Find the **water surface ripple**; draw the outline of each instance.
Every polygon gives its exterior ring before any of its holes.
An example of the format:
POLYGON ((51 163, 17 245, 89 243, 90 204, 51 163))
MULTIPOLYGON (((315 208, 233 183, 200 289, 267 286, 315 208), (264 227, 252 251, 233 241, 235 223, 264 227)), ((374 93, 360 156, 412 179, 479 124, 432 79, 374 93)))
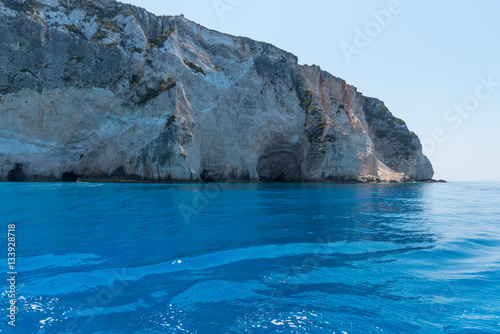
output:
MULTIPOLYGON (((17 286, 19 311, 15 331, 2 319, 0 330, 7 333, 380 333, 500 333, 500 183, 396 184, 141 184, 56 183, 0 183, 0 214, 6 232, 8 224, 16 223, 17 286)), ((2 293, 2 309, 8 308, 7 286, 4 282, 2 293)), ((1 257, 7 275, 6 251, 1 257)), ((6 234, 2 233, 2 244, 6 246, 6 234)))

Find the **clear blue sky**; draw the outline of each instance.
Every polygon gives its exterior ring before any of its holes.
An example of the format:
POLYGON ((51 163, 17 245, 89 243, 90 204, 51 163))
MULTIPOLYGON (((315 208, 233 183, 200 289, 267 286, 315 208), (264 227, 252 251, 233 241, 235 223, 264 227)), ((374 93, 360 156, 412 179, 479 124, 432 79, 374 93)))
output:
POLYGON ((325 70, 355 86, 365 95, 382 99, 394 115, 405 120, 409 128, 418 134, 435 169, 435 178, 469 181, 490 180, 500 181, 500 141, 499 137, 500 117, 500 1, 492 0, 473 1, 459 0, 399 0, 382 1, 374 0, 345 1, 331 0, 287 1, 239 0, 128 0, 124 1, 142 7, 158 15, 173 15, 184 14, 186 18, 218 31, 268 42, 297 55, 301 64, 318 64, 325 70), (379 15, 377 23, 374 13, 382 12, 389 15, 379 15), (359 32, 368 33, 368 38, 359 37, 359 32), (484 84, 479 77, 494 83, 484 84))

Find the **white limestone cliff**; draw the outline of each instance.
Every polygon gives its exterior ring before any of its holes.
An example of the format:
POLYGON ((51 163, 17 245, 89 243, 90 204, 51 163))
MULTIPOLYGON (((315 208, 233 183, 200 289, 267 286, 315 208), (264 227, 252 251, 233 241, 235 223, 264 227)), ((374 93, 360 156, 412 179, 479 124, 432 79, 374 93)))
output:
POLYGON ((182 17, 153 15, 142 9, 108 0, 69 1, 55 0, 0 0, 0 180, 57 180, 81 177, 87 180, 174 181, 388 181, 431 180, 433 173, 432 166, 424 155, 418 137, 408 130, 404 122, 391 114, 381 101, 363 96, 352 86, 315 66, 301 66, 294 55, 268 44, 212 31, 182 17))

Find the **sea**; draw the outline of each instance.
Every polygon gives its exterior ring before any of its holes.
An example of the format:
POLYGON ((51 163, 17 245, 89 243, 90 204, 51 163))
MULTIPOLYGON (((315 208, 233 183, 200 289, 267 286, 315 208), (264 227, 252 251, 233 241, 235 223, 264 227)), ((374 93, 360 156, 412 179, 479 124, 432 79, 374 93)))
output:
POLYGON ((0 329, 2 333, 328 333, 500 333, 500 184, 464 182, 385 184, 232 183, 176 184, 104 183, 6 183, 0 183, 0 226, 2 282, 0 329))

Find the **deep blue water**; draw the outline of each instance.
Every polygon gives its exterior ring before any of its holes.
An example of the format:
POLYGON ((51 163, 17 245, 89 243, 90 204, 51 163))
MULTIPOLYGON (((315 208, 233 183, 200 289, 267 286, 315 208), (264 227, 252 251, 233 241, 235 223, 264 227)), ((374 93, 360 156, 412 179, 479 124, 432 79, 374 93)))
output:
POLYGON ((1 331, 7 333, 380 333, 500 333, 500 184, 482 183, 415 184, 227 184, 223 185, 48 183, 0 183, 1 244, 3 276, 7 277, 7 224, 16 223, 18 313, 15 330, 7 325, 7 282, 3 279, 1 331))

